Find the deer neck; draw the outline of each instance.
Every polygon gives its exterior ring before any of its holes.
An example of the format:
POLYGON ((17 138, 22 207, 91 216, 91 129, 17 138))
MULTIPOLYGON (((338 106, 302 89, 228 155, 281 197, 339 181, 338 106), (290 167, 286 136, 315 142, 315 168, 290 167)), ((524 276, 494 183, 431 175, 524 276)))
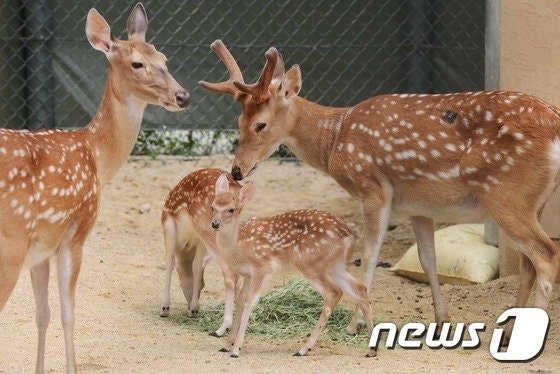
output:
POLYGON ((223 227, 217 232, 216 241, 217 245, 221 253, 225 255, 233 254, 237 251, 238 247, 239 237, 239 222, 234 223, 223 227))
POLYGON ((296 96, 294 106, 295 124, 285 143, 288 147, 296 156, 310 165, 327 173, 329 160, 339 135, 349 108, 343 108, 325 107, 296 96))
POLYGON ((99 177, 102 185, 108 182, 118 171, 127 160, 137 139, 146 103, 119 89, 118 84, 110 67, 109 69, 105 89, 99 109, 87 127, 86 135, 89 139, 96 161, 99 177))

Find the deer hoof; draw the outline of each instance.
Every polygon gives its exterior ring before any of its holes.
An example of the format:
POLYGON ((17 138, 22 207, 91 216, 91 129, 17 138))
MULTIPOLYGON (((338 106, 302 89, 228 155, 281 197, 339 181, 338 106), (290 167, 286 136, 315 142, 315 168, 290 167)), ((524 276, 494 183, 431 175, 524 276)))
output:
POLYGON ((162 307, 161 311, 159 315, 160 317, 164 318, 169 316, 169 309, 171 308, 167 307, 162 307))

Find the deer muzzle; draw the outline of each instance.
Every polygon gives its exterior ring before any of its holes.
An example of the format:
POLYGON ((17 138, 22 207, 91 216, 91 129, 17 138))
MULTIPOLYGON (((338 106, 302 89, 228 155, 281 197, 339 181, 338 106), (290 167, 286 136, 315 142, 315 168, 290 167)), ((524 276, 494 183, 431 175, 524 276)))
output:
POLYGON ((239 166, 234 165, 232 168, 231 173, 232 176, 234 180, 239 181, 243 180, 244 177, 239 166))
POLYGON ((181 108, 186 108, 189 106, 190 102, 190 95, 187 91, 183 89, 175 93, 175 98, 177 106, 181 108))
POLYGON ((219 220, 215 219, 213 221, 212 219, 211 225, 214 230, 219 230, 221 226, 221 222, 219 220))

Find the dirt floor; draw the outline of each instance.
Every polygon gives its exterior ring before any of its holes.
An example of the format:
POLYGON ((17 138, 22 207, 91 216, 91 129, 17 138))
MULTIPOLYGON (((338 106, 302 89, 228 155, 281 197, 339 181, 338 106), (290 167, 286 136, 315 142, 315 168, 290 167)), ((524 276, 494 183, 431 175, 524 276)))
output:
MULTIPOLYGON (((292 357, 305 338, 283 341, 263 341, 248 336, 239 360, 217 351, 223 345, 220 340, 158 316, 163 288, 164 273, 163 266, 164 250, 159 217, 167 193, 185 174, 202 167, 230 167, 232 158, 215 157, 189 160, 182 158, 133 158, 104 191, 101 214, 92 235, 86 245, 83 265, 78 283, 75 338, 79 371, 87 372, 183 373, 190 369, 201 369, 207 372, 358 372, 389 371, 393 372, 460 371, 494 372, 498 370, 517 372, 545 373, 560 371, 560 330, 555 323, 560 317, 557 291, 549 311, 553 322, 544 353, 532 363, 499 363, 490 356, 488 348, 496 317, 513 302, 518 279, 514 276, 479 285, 458 287, 444 286, 443 291, 453 322, 484 322, 488 325, 479 350, 429 350, 381 349, 377 358, 364 358, 365 350, 338 345, 323 338, 308 357, 292 357), (140 214, 138 208, 145 204, 152 206, 148 213, 140 214)), ((246 215, 267 215, 290 209, 309 207, 326 209, 340 215, 361 234, 362 228, 357 202, 347 195, 332 179, 304 165, 267 161, 252 178, 257 185, 257 196, 245 210, 246 215)), ((14 292, 0 316, 0 373, 28 373, 34 371, 36 344, 33 299, 28 271, 24 271, 14 292)), ((371 298, 376 321, 403 323, 413 321, 431 323, 433 314, 429 287, 394 275, 386 269, 378 268, 371 298)), ((55 274, 51 276, 50 301, 52 316, 47 338, 46 371, 57 373, 65 371, 65 358, 55 274)), ((393 264, 413 242, 412 228, 403 220, 396 229, 388 234, 381 257, 393 264)), ((202 305, 211 298, 221 298, 223 294, 221 275, 214 262, 207 267, 205 288, 202 295, 202 305)), ((172 289, 171 315, 185 314, 186 306, 175 274, 172 289)), ((290 277, 284 276, 275 281, 280 284, 290 277)))

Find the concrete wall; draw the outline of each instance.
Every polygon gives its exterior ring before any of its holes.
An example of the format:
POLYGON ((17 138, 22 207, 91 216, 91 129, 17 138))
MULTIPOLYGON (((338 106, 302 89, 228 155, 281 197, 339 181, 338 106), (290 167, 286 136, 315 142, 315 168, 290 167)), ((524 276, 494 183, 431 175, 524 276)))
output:
MULTIPOLYGON (((560 1, 546 0, 501 0, 500 8, 500 89, 516 90, 535 95, 556 106, 560 106, 560 1)), ((556 192, 547 204, 541 220, 543 227, 551 237, 560 238, 560 191, 556 192)), ((500 238, 501 256, 501 274, 506 274, 516 272, 518 259, 511 251, 506 239, 501 234, 500 238)))
POLYGON ((527 0, 501 0, 500 49, 500 85, 502 89, 513 89, 536 95, 553 104, 560 106, 560 1, 546 0, 535 1, 527 0))

